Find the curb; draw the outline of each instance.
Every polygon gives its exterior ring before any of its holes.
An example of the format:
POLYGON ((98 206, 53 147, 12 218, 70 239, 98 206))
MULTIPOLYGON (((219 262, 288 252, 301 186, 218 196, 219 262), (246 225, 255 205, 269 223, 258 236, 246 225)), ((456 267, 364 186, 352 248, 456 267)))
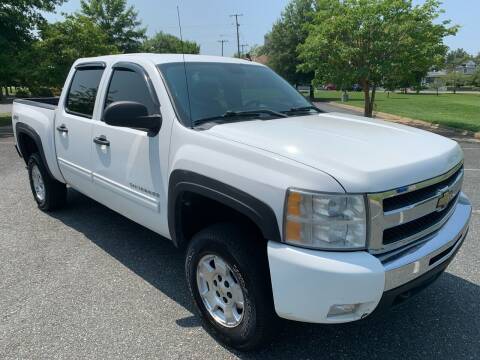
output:
MULTIPOLYGON (((419 126, 430 129, 434 132, 436 130, 442 130, 446 132, 451 132, 456 134, 462 137, 469 138, 473 141, 477 141, 480 140, 480 132, 473 133, 472 131, 464 130, 427 122, 422 120, 414 119, 391 114, 382 112, 374 112, 374 117, 389 121, 401 123, 412 126, 418 125, 419 126)), ((346 109, 357 112, 363 116, 363 111, 357 107, 350 105, 342 104, 335 102, 330 102, 329 100, 328 104, 337 107, 346 109)))

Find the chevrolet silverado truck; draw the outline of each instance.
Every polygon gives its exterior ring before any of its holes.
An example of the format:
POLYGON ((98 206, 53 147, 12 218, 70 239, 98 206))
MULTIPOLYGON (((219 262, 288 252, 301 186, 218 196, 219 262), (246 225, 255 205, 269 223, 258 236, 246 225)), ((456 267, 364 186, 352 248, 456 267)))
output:
POLYGON ((259 346, 268 338, 280 318, 304 322, 329 324, 355 321, 402 302, 435 280, 446 268, 466 238, 472 206, 461 190, 463 177, 463 152, 456 142, 425 131, 368 118, 337 113, 323 113, 272 70, 258 63, 222 57, 164 54, 129 54, 80 59, 73 64, 60 97, 16 100, 13 105, 13 123, 17 149, 27 166, 33 197, 41 210, 50 211, 65 206, 68 187, 76 190, 172 241, 175 246, 186 249, 185 266, 187 286, 206 329, 221 341, 242 351, 259 346))

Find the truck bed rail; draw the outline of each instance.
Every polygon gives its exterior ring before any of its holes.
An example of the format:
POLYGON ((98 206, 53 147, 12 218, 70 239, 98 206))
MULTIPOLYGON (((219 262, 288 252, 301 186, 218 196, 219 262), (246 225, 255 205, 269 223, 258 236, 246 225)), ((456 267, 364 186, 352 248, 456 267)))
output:
POLYGON ((59 97, 46 97, 44 98, 20 98, 14 99, 14 103, 15 102, 28 105, 40 107, 48 109, 54 110, 58 107, 59 97))

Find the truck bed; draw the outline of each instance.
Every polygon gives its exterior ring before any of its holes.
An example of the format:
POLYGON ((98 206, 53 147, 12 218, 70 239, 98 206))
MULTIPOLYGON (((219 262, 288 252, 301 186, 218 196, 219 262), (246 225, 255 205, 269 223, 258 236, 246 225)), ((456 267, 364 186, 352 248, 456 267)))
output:
POLYGON ((12 112, 12 123, 17 147, 22 148, 19 144, 21 137, 29 136, 34 142, 54 178, 60 181, 63 181, 56 159, 56 155, 54 139, 56 109, 58 108, 59 98, 57 97, 43 98, 37 98, 15 99, 13 103, 12 112), (24 134, 19 137, 19 131, 24 134))
POLYGON ((30 98, 14 99, 14 102, 28 105, 40 107, 54 110, 58 107, 59 97, 43 97, 41 98, 30 98))

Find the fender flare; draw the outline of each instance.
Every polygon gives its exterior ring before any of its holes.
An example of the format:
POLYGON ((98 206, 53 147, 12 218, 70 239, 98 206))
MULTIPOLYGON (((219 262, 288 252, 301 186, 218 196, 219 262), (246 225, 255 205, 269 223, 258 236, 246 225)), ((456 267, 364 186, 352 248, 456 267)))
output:
POLYGON ((22 122, 16 122, 15 129, 18 147, 21 155, 26 164, 28 161, 26 154, 26 149, 23 149, 20 140, 19 142, 20 137, 19 135, 23 134, 28 136, 33 139, 39 151, 40 156, 45 165, 45 166, 50 177, 54 178, 48 166, 48 163, 45 156, 41 139, 37 132, 29 125, 22 122))
POLYGON ((281 241, 278 222, 274 212, 271 207, 258 199, 243 191, 224 183, 197 173, 185 170, 174 170, 170 175, 168 195, 168 223, 172 240, 176 246, 180 246, 186 240, 182 238, 180 206, 179 201, 184 192, 192 192, 209 198, 225 205, 239 212, 247 217, 258 226, 264 238, 275 241, 281 241))

